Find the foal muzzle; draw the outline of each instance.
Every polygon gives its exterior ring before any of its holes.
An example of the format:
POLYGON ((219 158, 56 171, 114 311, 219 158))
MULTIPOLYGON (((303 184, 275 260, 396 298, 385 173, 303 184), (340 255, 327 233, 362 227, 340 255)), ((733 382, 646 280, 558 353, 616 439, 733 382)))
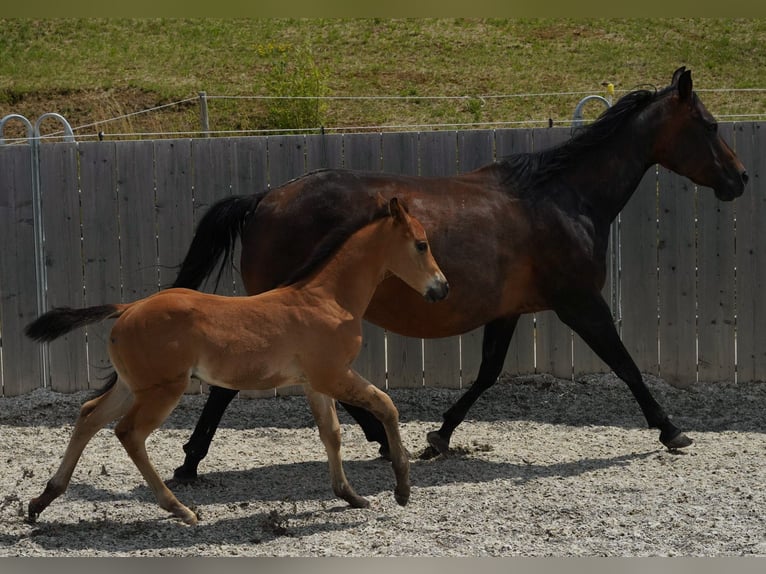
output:
POLYGON ((449 290, 449 285, 445 278, 439 278, 431 281, 427 288, 424 296, 427 301, 432 302, 440 301, 447 297, 449 290))

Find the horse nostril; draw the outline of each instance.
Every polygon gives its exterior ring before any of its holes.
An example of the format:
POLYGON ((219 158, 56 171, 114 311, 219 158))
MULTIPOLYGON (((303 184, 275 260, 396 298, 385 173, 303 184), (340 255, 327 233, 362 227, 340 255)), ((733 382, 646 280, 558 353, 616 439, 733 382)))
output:
POLYGON ((743 171, 741 174, 742 183, 747 184, 749 180, 749 176, 747 172, 748 171, 743 171))

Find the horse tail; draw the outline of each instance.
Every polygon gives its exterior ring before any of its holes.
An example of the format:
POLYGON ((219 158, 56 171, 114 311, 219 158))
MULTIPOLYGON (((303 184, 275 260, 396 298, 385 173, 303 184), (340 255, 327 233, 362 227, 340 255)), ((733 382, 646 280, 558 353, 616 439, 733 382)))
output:
POLYGON ((264 192, 246 196, 233 196, 220 200, 211 206, 198 224, 190 246, 180 268, 172 287, 182 287, 192 289, 198 289, 204 280, 212 274, 219 260, 221 261, 215 284, 216 289, 220 281, 227 261, 233 257, 237 237, 242 235, 246 220, 253 213, 264 196, 264 192))
POLYGON ((49 342, 77 328, 104 320, 108 318, 118 318, 129 305, 117 304, 108 304, 78 309, 66 307, 53 308, 25 327, 25 334, 32 339, 41 342, 49 342))

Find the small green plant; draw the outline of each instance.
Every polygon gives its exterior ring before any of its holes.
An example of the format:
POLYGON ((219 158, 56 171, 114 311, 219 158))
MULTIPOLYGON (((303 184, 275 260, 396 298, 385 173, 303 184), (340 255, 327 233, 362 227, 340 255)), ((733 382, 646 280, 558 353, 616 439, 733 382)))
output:
POLYGON ((293 47, 286 45, 269 44, 258 48, 258 54, 271 60, 265 80, 265 85, 268 95, 278 97, 267 101, 267 115, 268 129, 294 130, 321 127, 327 103, 320 98, 328 94, 326 75, 317 64, 310 48, 303 46, 293 47))

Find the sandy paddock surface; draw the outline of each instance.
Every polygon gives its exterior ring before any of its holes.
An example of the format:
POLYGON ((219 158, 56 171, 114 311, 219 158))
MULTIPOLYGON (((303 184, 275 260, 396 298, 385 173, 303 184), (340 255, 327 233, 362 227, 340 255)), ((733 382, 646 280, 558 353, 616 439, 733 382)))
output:
MULTIPOLYGON (((544 376, 506 378, 484 394, 452 439, 452 455, 411 462, 412 498, 405 508, 393 501, 393 471, 342 410, 344 462, 350 483, 372 503, 370 509, 351 509, 331 493, 325 454, 304 397, 235 401, 227 412, 195 484, 175 487, 178 498, 201 514, 200 525, 190 528, 165 515, 110 429, 102 430, 89 444, 75 472, 70 488, 31 524, 25 520, 27 501, 40 493, 57 466, 86 393, 64 395, 42 390, 17 398, 0 398, 0 483, 0 556, 583 556, 766 556, 766 421, 766 384, 700 384, 687 391, 650 378, 650 389, 680 427, 696 441, 684 454, 669 453, 658 441, 658 430, 649 430, 626 386, 610 374, 571 382, 544 376)), ((425 434, 439 426, 442 413, 462 392, 455 390, 419 389, 390 392, 399 409, 404 443, 417 457, 425 448, 425 434)), ((189 394, 148 443, 148 451, 161 475, 170 477, 183 458, 182 448, 201 410, 205 397, 189 394)))

